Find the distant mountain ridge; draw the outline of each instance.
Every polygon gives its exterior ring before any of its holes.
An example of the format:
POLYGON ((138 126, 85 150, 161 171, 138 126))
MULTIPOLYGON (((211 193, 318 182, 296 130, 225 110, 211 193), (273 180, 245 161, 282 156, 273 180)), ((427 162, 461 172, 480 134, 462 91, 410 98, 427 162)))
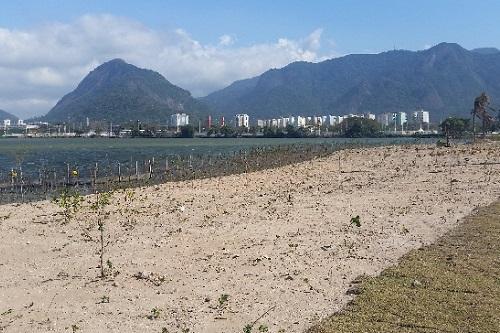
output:
POLYGON ((18 117, 15 116, 11 114, 6 111, 0 109, 0 120, 2 123, 0 126, 4 125, 3 124, 3 120, 10 119, 12 123, 14 120, 14 122, 18 120, 18 117))
POLYGON ((42 119, 51 122, 65 122, 72 123, 85 121, 87 117, 92 121, 108 121, 116 123, 121 123, 138 120, 142 122, 164 124, 168 122, 172 113, 185 112, 195 117, 207 113, 208 107, 191 96, 190 92, 174 85, 168 81, 160 74, 151 70, 143 69, 127 63, 121 59, 114 59, 99 66, 88 74, 81 82, 76 89, 62 98, 42 119))
POLYGON ((431 117, 435 122, 449 115, 469 116, 474 98, 483 91, 487 92, 495 103, 500 106, 500 53, 491 48, 479 49, 468 51, 457 44, 449 43, 441 43, 429 49, 417 52, 401 50, 385 52, 378 54, 354 54, 317 63, 298 62, 292 63, 280 69, 273 69, 251 79, 238 81, 201 99, 222 115, 230 116, 240 112, 247 113, 254 119, 298 114, 305 115, 340 114, 368 112, 376 113, 414 110, 421 108, 431 111, 431 117))
POLYGON ((471 51, 476 53, 485 54, 495 54, 500 53, 500 50, 496 48, 492 47, 483 47, 485 48, 480 48, 472 49, 471 51))

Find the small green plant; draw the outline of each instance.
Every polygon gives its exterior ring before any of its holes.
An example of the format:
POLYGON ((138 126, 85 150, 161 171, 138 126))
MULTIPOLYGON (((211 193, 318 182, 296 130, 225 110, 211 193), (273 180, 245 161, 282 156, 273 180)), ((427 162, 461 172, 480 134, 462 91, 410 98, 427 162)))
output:
POLYGON ((229 297, 229 295, 227 294, 223 294, 219 297, 218 301, 219 303, 219 307, 223 307, 227 304, 229 297))
POLYGON ((59 195, 59 196, 53 199, 53 202, 63 209, 64 222, 67 223, 74 217, 80 208, 83 200, 82 196, 77 192, 70 192, 66 187, 59 195))
POLYGON ((109 296, 103 295, 105 296, 102 296, 99 302, 98 303, 98 304, 102 304, 109 303, 110 301, 110 300, 109 296))
POLYGON ((357 227, 361 227, 361 224, 360 217, 358 214, 356 217, 352 217, 350 221, 351 225, 353 225, 357 227))
POLYGON ((268 330, 269 330, 267 325, 262 324, 258 327, 258 331, 261 332, 268 332, 268 330))
MULTIPOLYGON (((264 333, 269 331, 268 325, 262 324, 257 328, 258 332, 264 333)), ((248 324, 244 326, 243 331, 245 333, 252 333, 254 325, 250 324, 248 324)))
MULTIPOLYGON (((159 318, 161 313, 161 309, 155 307, 151 309, 150 314, 146 317, 149 318, 147 319, 154 320, 159 318)), ((162 331, 163 333, 163 330, 162 331)))
POLYGON ((73 333, 77 332, 80 328, 75 324, 74 323, 71 327, 73 333))

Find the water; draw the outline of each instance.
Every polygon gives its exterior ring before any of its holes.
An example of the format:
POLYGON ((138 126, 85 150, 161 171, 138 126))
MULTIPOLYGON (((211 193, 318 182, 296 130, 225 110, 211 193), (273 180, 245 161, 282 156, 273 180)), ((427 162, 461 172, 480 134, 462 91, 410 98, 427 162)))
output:
POLYGON ((86 168, 93 166, 96 162, 102 164, 121 162, 125 163, 131 160, 146 160, 154 158, 158 160, 171 156, 180 155, 215 155, 249 149, 253 147, 298 144, 318 144, 325 143, 339 146, 355 144, 366 146, 385 144, 398 144, 422 142, 422 139, 408 138, 366 138, 356 139, 334 138, 300 138, 296 139, 282 138, 249 138, 205 139, 200 138, 188 139, 178 139, 174 138, 158 139, 131 139, 81 138, 65 139, 49 138, 43 139, 38 138, 34 139, 0 139, 0 173, 9 172, 12 168, 17 169, 22 168, 25 173, 42 168, 51 168, 64 166, 68 164, 86 168))
POLYGON ((94 139, 77 138, 73 139, 0 139, 0 204, 6 203, 50 199, 58 196, 60 192, 69 189, 76 191, 82 195, 102 191, 115 190, 121 188, 153 185, 169 181, 188 180, 262 170, 299 162, 326 155, 346 147, 389 145, 432 142, 432 140, 419 140, 410 138, 384 139, 334 139, 328 138, 306 139, 269 139, 265 138, 213 139, 94 139))
MULTIPOLYGON (((316 144, 325 143, 340 146, 355 144, 366 146, 386 144, 394 144, 415 143, 424 141, 423 139, 407 138, 367 138, 355 139, 333 138, 300 138, 296 139, 286 138, 249 138, 207 139, 203 138, 185 139, 168 138, 162 139, 138 139, 74 138, 70 139, 52 138, 32 138, 30 139, 0 139, 0 177, 9 173, 11 169, 22 169, 25 174, 36 172, 40 169, 63 168, 68 164, 84 169, 92 167, 96 163, 103 165, 121 162, 142 161, 154 158, 158 160, 177 155, 215 155, 250 149, 254 147, 296 144, 316 144)), ((424 142, 433 142, 428 140, 424 142)))

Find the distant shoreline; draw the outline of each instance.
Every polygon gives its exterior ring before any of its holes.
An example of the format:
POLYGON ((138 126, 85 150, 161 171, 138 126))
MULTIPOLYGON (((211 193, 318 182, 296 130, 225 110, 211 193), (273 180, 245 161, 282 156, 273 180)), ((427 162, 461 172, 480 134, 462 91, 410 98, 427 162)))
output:
POLYGON ((163 137, 159 136, 158 137, 150 136, 132 136, 128 137, 110 136, 112 137, 104 136, 0 136, 0 140, 3 139, 82 139, 147 139, 194 139, 198 138, 203 139, 233 139, 237 138, 248 139, 362 139, 385 138, 443 138, 445 134, 428 134, 418 135, 414 134, 408 135, 400 134, 402 135, 391 135, 369 136, 352 137, 344 136, 310 136, 298 137, 276 136, 251 135, 231 136, 227 137, 223 136, 200 136, 196 135, 193 137, 167 136, 163 137))

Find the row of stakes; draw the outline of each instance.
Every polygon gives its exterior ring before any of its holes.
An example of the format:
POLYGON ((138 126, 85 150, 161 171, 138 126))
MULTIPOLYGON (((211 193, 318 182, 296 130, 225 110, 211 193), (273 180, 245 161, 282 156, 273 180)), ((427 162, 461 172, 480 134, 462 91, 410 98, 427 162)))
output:
POLYGON ((337 149, 332 145, 286 145, 286 146, 255 148, 248 151, 236 151, 230 154, 211 155, 183 156, 177 155, 174 159, 165 158, 163 168, 157 161, 154 157, 144 161, 143 165, 138 160, 124 163, 118 162, 113 166, 109 164, 103 167, 96 163, 84 173, 82 168, 66 163, 66 171, 39 169, 37 177, 26 177, 21 166, 16 169, 12 168, 9 173, 10 180, 9 184, 0 185, 0 202, 19 201, 24 201, 29 193, 35 199, 46 198, 48 194, 56 194, 61 188, 70 187, 76 188, 83 193, 88 193, 123 186, 134 186, 166 181, 187 180, 247 172, 260 169, 274 167, 305 160, 331 153, 337 149), (61 180, 57 179, 61 174, 65 174, 61 180))

